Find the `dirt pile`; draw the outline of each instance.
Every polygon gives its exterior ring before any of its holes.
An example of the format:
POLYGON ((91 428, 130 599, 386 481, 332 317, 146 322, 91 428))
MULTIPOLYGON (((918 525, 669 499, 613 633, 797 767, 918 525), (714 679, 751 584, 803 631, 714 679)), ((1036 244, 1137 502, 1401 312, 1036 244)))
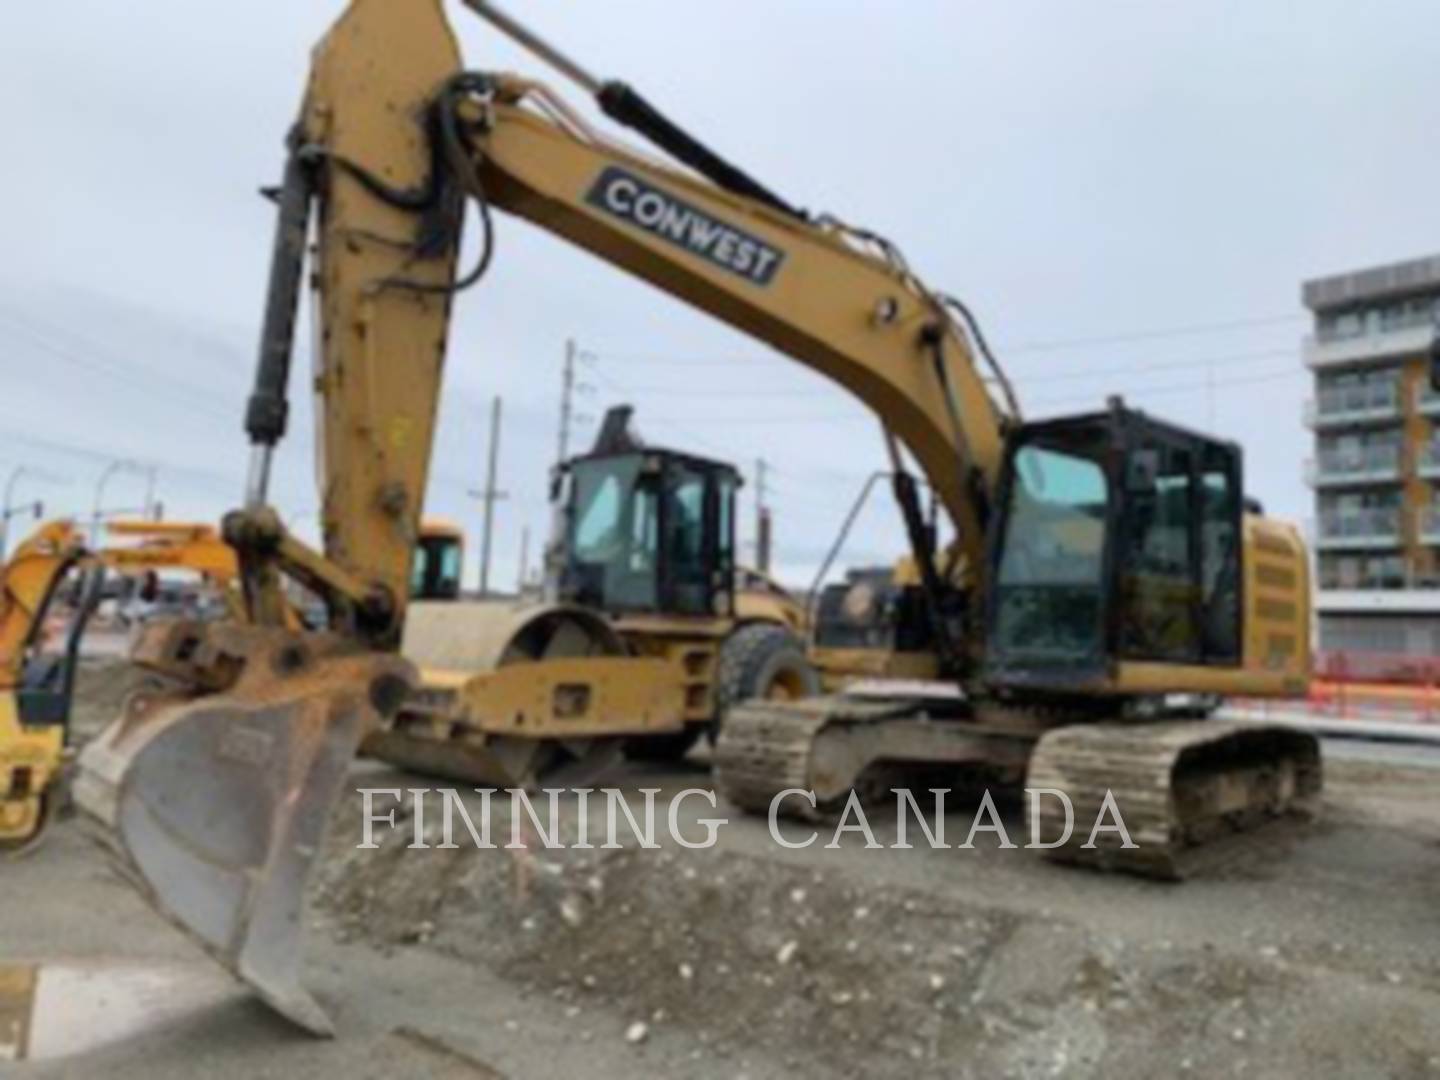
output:
MULTIPOLYGON (((517 985, 565 1003, 578 1037, 644 1041, 681 1028, 698 1056, 740 1064, 752 1049, 811 1074, 876 1077, 981 1075, 1038 1076, 1155 1068, 1158 1053, 1170 1071, 1229 1069, 1247 1059, 1258 1072, 1306 1006, 1308 980, 1277 947, 1243 945, 1239 953, 1122 941, 1060 918, 1022 914, 835 871, 720 850, 543 850, 410 849, 408 828, 384 836, 379 850, 359 850, 358 804, 339 815, 317 891, 321 924, 337 936, 386 948, 428 948, 486 967, 517 985)), ((495 814, 497 844, 508 836, 507 815, 495 814)), ((430 823, 428 842, 439 843, 438 830, 430 823)))

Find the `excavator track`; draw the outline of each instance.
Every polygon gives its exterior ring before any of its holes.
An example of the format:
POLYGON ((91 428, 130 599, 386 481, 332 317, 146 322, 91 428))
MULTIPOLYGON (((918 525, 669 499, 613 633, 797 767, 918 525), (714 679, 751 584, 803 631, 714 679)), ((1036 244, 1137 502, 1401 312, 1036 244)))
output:
POLYGON ((858 776, 841 777, 817 767, 816 752, 824 733, 838 735, 839 729, 901 717, 915 711, 910 703, 853 700, 837 696, 787 702, 756 700, 731 709, 725 718, 714 752, 715 778, 720 791, 733 803, 751 813, 767 813, 774 797, 789 788, 816 792, 817 805, 815 809, 804 799, 785 799, 780 810, 792 816, 814 817, 822 814, 835 795, 849 789, 858 776))
POLYGON ((1039 740, 1030 764, 1026 787, 1065 791, 1073 808, 1073 827, 1067 838, 1064 804, 1054 796, 1039 799, 1039 835, 1044 843, 1057 845, 1046 853, 1057 860, 1166 880, 1182 880, 1219 856, 1225 847, 1217 841, 1283 816, 1310 817, 1317 813, 1323 781, 1318 741, 1309 734, 1286 727, 1193 719, 1146 722, 1080 724, 1054 729, 1039 740), (1089 847, 1091 833, 1110 794, 1114 809, 1105 814, 1105 824, 1114 825, 1117 810, 1134 846, 1126 847, 1119 832, 1100 832, 1089 847))
POLYGON ((818 732, 834 719, 830 711, 836 698, 820 698, 791 703, 754 701, 732 708, 726 716, 714 749, 714 778, 721 793, 741 809, 754 813, 767 812, 773 797, 783 790, 797 788, 809 790, 811 752, 818 732))
POLYGON ((865 798, 872 788, 904 785, 906 771, 943 764, 1011 767, 1029 757, 1026 788, 1063 791, 1072 810, 1068 823, 1063 801, 1049 794, 1038 799, 1038 835, 1051 859, 1157 879, 1180 880, 1225 857, 1228 837, 1282 817, 1311 818, 1318 810, 1323 779, 1319 748, 1314 736, 1286 727, 1194 719, 1071 724, 1050 730, 1037 739, 999 733, 965 721, 927 719, 923 703, 904 699, 876 700, 836 696, 792 702, 751 701, 729 712, 714 751, 715 782, 727 800, 749 813, 769 813, 774 798, 786 791, 814 792, 816 801, 787 797, 775 807, 780 815, 813 819, 839 809, 853 787, 865 798), (1097 822, 1111 826, 1123 824, 1133 847, 1116 831, 1091 832, 1097 822))
POLYGON ((720 792, 743 811, 767 814, 775 797, 788 789, 815 793, 814 806, 801 797, 785 799, 776 809, 784 815, 814 818, 841 807, 854 788, 863 798, 904 783, 907 770, 932 768, 938 765, 1022 764, 1031 740, 983 730, 975 724, 929 716, 930 702, 907 698, 861 698, 841 695, 788 702, 754 700, 733 708, 725 717, 714 752, 715 779, 720 792))

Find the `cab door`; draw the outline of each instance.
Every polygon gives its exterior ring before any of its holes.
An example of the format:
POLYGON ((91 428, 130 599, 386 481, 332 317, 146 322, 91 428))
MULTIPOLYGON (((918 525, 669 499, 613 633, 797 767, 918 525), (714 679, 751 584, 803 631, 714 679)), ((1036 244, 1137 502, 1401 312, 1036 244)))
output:
POLYGON ((1147 423, 1132 427, 1122 474, 1122 497, 1116 565, 1116 651, 1122 659, 1187 664, 1237 663, 1240 655, 1241 518, 1239 449, 1175 429, 1147 423))

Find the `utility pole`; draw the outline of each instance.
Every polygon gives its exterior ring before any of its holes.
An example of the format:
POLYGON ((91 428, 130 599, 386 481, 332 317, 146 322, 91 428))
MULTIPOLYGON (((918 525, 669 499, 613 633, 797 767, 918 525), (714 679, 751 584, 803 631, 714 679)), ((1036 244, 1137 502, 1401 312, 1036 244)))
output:
POLYGON ((574 404, 576 396, 594 393, 594 386, 576 377, 579 365, 594 362, 595 356, 578 348, 574 339, 567 339, 562 376, 562 387, 558 436, 557 466, 563 464, 569 457, 571 436, 575 425, 589 421, 592 417, 575 412, 574 404))
POLYGON ((151 465, 146 468, 146 487, 143 516, 147 520, 158 521, 160 517, 159 508, 155 500, 158 470, 156 466, 151 465))
POLYGON ((757 458, 756 463, 756 569, 762 573, 769 573, 771 561, 772 525, 766 487, 767 463, 763 458, 757 458))
POLYGON ((577 349, 574 339, 567 339, 565 349, 565 358, 562 377, 562 393, 561 397, 557 465, 562 464, 568 457, 570 432, 573 416, 573 398, 575 386, 575 368, 577 349))
POLYGON ((497 394, 492 403, 486 482, 484 489, 469 492, 471 497, 478 498, 482 503, 483 509, 479 581, 481 596, 489 594, 489 575, 492 551, 494 503, 507 495, 496 487, 502 411, 502 400, 497 394))
POLYGON ((525 589, 528 576, 528 567, 530 536, 530 527, 526 524, 522 529, 521 543, 517 581, 517 594, 523 594, 525 589))
POLYGON ((1207 431, 1215 432, 1215 382, 1213 362, 1207 361, 1206 372, 1207 431))

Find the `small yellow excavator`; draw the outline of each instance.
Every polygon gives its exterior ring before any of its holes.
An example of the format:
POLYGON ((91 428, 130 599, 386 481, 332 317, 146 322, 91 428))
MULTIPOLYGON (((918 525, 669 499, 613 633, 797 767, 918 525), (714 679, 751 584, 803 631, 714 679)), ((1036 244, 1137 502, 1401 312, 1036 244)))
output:
MULTIPOLYGON (((545 83, 506 73, 466 70, 440 0, 353 0, 319 46, 277 194, 278 221, 256 381, 245 419, 253 450, 244 504, 222 527, 238 555, 247 620, 154 626, 136 655, 179 688, 136 702, 80 755, 75 797, 147 899, 286 1016, 315 1033, 330 1031, 329 1019, 300 983, 304 885, 361 738, 394 722, 424 687, 402 654, 411 567, 428 472, 452 302, 484 277, 496 252, 495 212, 521 217, 770 345, 848 390, 873 411, 884 438, 939 674, 949 692, 751 703, 729 710, 715 749, 717 784, 734 804, 763 812, 779 793, 806 788, 822 808, 877 780, 898 786, 941 769, 988 768, 1069 792, 1077 820, 1095 820, 1103 796, 1118 799, 1139 849, 1059 843, 1055 854, 1110 868, 1175 877, 1205 836, 1313 806, 1321 784, 1317 742, 1291 729, 1243 726, 1209 715, 1221 695, 1301 695, 1308 685, 1310 600, 1305 551, 1295 528, 1263 517, 1245 498, 1241 448, 1111 402, 1093 412, 1029 423, 965 304, 927 286, 888 239, 789 202, 681 129, 626 83, 600 80, 486 0, 462 2, 584 87, 607 116, 645 137, 659 155, 617 145, 545 83), (323 444, 323 550, 300 543, 266 503, 273 452, 285 429, 296 311, 312 243, 320 329, 316 376, 323 444), (284 620, 287 579, 325 600, 326 630, 297 634, 284 620), (468 204, 480 223, 476 264, 459 269, 461 222, 468 204), (942 514, 928 520, 911 469, 918 467, 942 514)), ((512 707, 485 720, 501 730, 587 737, 656 709, 684 723, 663 699, 674 682, 668 665, 633 656, 623 685, 610 656, 497 668, 512 707)), ((685 578, 700 608, 726 593, 726 579, 685 578)), ((1042 837, 1055 837, 1064 824, 1042 816, 1042 837)))
MULTIPOLYGON (((108 526, 110 534, 133 542, 90 551, 72 521, 46 522, 27 538, 0 571, 0 853, 14 855, 31 849, 39 840, 55 799, 66 758, 71 708, 81 640, 101 595, 106 570, 129 576, 149 575, 164 568, 196 572, 224 602, 232 599, 231 587, 239 575, 235 555, 213 526, 175 522, 117 521, 108 526), (48 646, 48 620, 64 614, 63 646, 58 652, 48 646), (61 601, 67 583, 75 583, 73 596, 61 601)), ((230 607, 232 618, 244 615, 237 605, 230 607)))
MULTIPOLYGON (((97 549, 88 548, 79 529, 69 520, 50 521, 35 529, 0 571, 0 855, 26 854, 37 845, 53 809, 70 747, 70 725, 80 646, 109 575, 141 579, 169 569, 197 575, 204 589, 230 619, 244 620, 247 616, 236 589, 238 570, 236 555, 212 524, 121 519, 107 524, 107 537, 119 542, 97 549), (48 622, 63 615, 63 647, 51 648, 48 622)), ((427 519, 422 523, 410 595, 421 602, 458 596, 463 539, 458 528, 427 519)), ((287 625, 296 630, 302 625, 299 610, 287 611, 287 625)))

